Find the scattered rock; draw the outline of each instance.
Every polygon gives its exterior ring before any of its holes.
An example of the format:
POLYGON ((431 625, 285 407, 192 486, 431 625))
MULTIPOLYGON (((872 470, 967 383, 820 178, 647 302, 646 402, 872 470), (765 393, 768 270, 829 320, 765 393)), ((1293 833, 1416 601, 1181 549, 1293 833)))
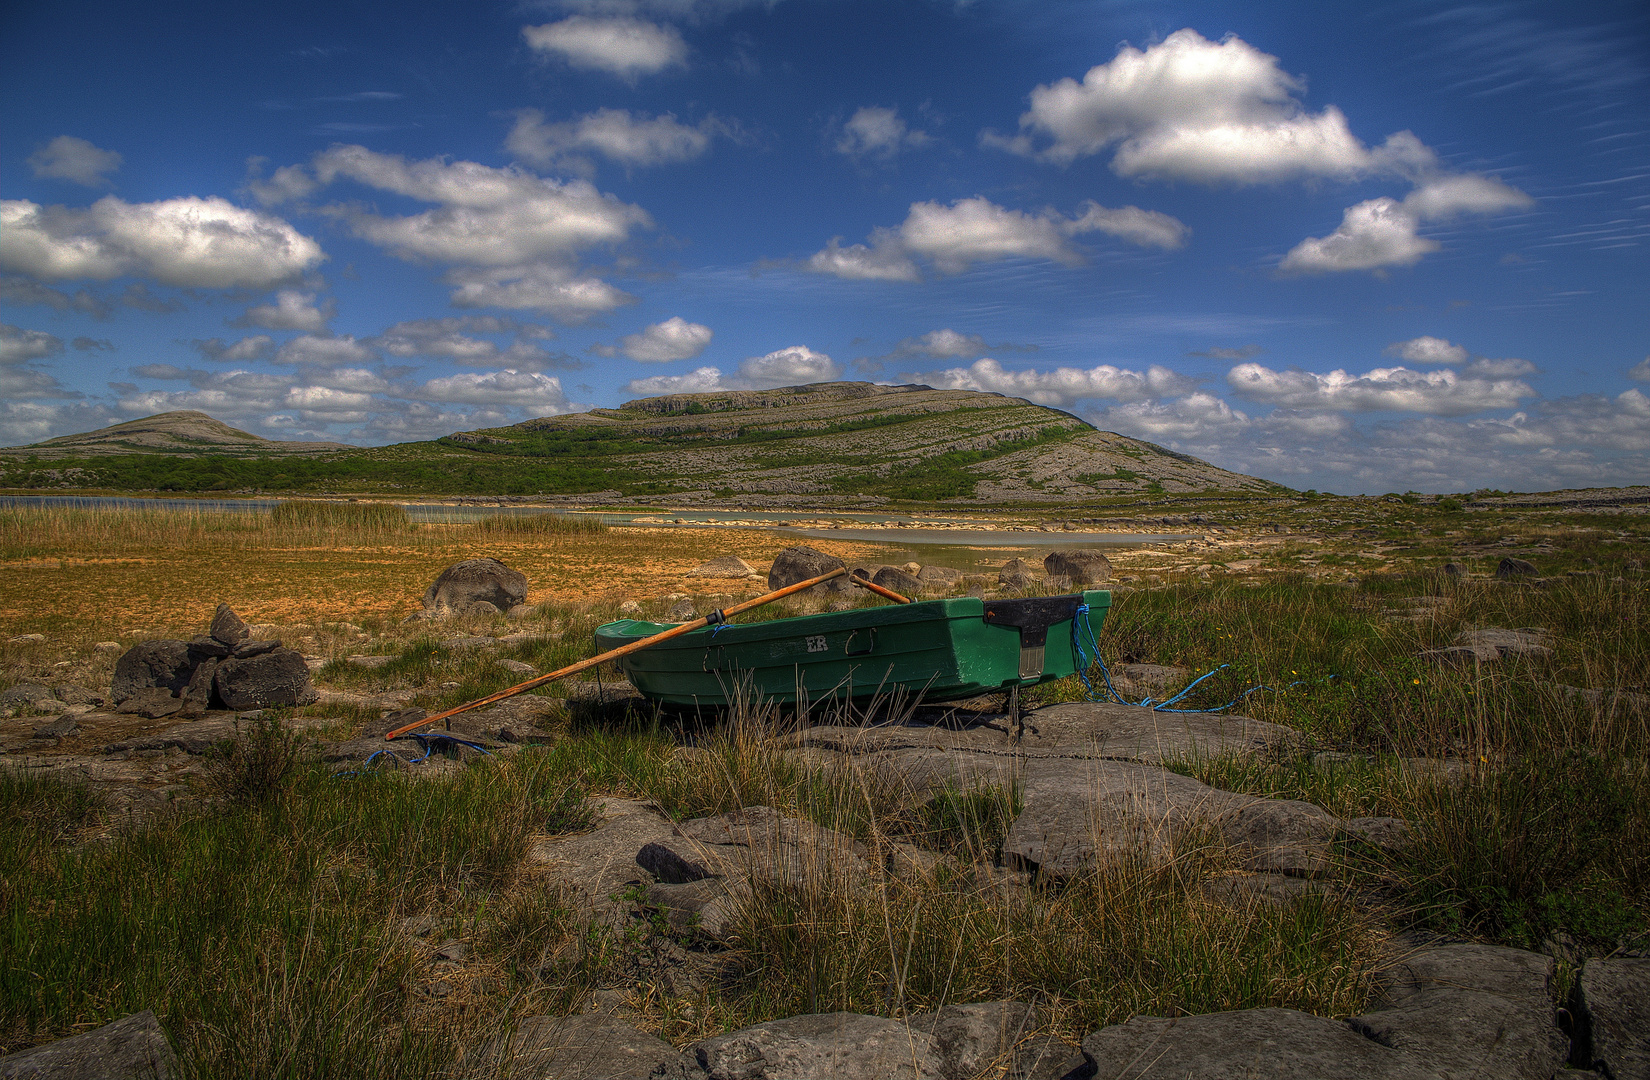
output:
POLYGON ((533 606, 526 604, 518 604, 508 609, 505 613, 506 617, 513 621, 519 621, 528 618, 534 613, 535 609, 533 606))
POLYGON ((502 659, 495 662, 501 667, 516 674, 530 677, 538 674, 537 670, 532 665, 513 659, 502 659))
POLYGON ((633 599, 626 599, 620 603, 618 610, 620 615, 629 616, 635 616, 641 614, 642 610, 640 603, 633 599))
POLYGON ((1173 1018, 1141 1017, 1100 1029, 1083 1039, 1083 1050, 1105 1080, 1156 1080, 1160 1078, 1219 1080, 1265 1077, 1269 1080, 1440 1080, 1442 1074, 1359 1035, 1344 1023, 1288 1009, 1266 1008, 1173 1018))
POLYGON ((202 661, 195 669, 187 686, 179 696, 184 702, 183 711, 191 715, 202 715, 214 701, 214 676, 222 661, 216 658, 209 658, 202 661))
POLYGON ((43 644, 47 639, 43 634, 35 633, 29 633, 12 637, 8 639, 8 643, 15 644, 43 644))
POLYGON ((987 1069, 1007 1063, 1020 1040, 1043 1024, 1035 1007, 1018 1001, 994 1001, 957 1006, 953 1005, 914 1014, 907 1019, 912 1031, 932 1036, 939 1051, 942 1075, 947 1078, 973 1078, 985 1074, 987 1069))
POLYGON ((1581 971, 1576 997, 1585 1035, 1580 1047, 1586 1060, 1582 1064, 1604 1072, 1616 1080, 1650 1080, 1650 956, 1589 960, 1581 971))
MULTIPOLYGON (((768 574, 767 583, 770 590, 777 590, 826 573, 845 565, 842 560, 806 546, 793 546, 783 550, 776 556, 768 574)), ((820 591, 840 592, 855 588, 839 578, 814 587, 820 591)))
POLYGON ((685 1056, 664 1040, 646 1034, 605 1014, 588 1014, 557 1018, 539 1016, 526 1019, 506 1044, 496 1042, 481 1053, 481 1060, 463 1074, 467 1076, 505 1076, 525 1080, 644 1080, 674 1065, 680 1070, 685 1056))
POLYGON ((1448 577, 1459 580, 1465 580, 1469 575, 1469 570, 1463 565, 1456 562, 1448 562, 1444 564, 1441 572, 1448 577))
POLYGON ((0 1058, 0 1080, 168 1080, 179 1075, 177 1059, 153 1011, 143 1011, 95 1029, 0 1058))
POLYGON ((369 669, 375 669, 383 667, 395 660, 396 656, 386 655, 350 655, 345 658, 345 662, 353 666, 369 669))
POLYGON ((430 614, 443 615, 471 612, 472 604, 488 603, 495 609, 493 614, 501 613, 526 601, 528 585, 525 575, 490 557, 465 560, 446 568, 427 589, 423 601, 424 610, 430 614))
POLYGON ((1477 648, 1495 648, 1499 657, 1518 655, 1541 658, 1550 657, 1553 653, 1550 634, 1539 628, 1523 628, 1512 630, 1497 628, 1484 629, 1461 631, 1454 640, 1455 645, 1477 648))
POLYGON ((190 657, 188 643, 177 640, 149 640, 138 643, 121 656, 116 663, 109 697, 117 704, 125 701, 140 689, 161 688, 175 694, 187 687, 194 665, 190 657))
POLYGON ((249 629, 236 613, 225 603, 220 603, 216 610, 208 631, 210 637, 230 647, 238 645, 250 637, 249 629))
POLYGON ((124 650, 124 646, 119 641, 104 641, 96 643, 93 647, 97 652, 119 652, 124 650))
POLYGON ((999 586, 1012 590, 1026 590, 1041 583, 1042 577, 1041 570, 1036 565, 1022 558, 1010 559, 1000 570, 997 579, 999 586))
POLYGON ((60 711, 67 703, 58 697, 52 688, 36 682, 24 681, 17 684, 0 693, 0 707, 28 706, 43 711, 60 711))
POLYGON ((665 621, 677 623, 687 622, 695 618, 695 607, 690 599, 682 599, 675 602, 665 614, 665 621))
POLYGON ((174 695, 163 687, 144 687, 127 696, 116 708, 116 713, 138 715, 153 719, 158 719, 175 714, 183 708, 184 702, 182 698, 174 695))
POLYGON ((443 640, 440 644, 443 649, 462 652, 496 647, 498 643, 494 637, 479 635, 453 637, 443 640))
POLYGON ((799 1077, 830 1077, 836 1080, 946 1080, 941 1052, 935 1038, 894 1020, 851 1013, 830 1013, 799 1016, 760 1024, 696 1043, 690 1049, 710 1080, 792 1080, 799 1077))
POLYGON ((54 693, 55 697, 71 706, 80 705, 100 705, 105 703, 105 699, 100 695, 86 688, 74 683, 66 683, 55 688, 54 693))
POLYGON ((293 650, 282 648, 259 656, 221 661, 215 673, 214 684, 217 695, 227 708, 238 710, 258 708, 276 705, 305 705, 313 703, 318 696, 312 682, 310 670, 302 655, 293 650))
POLYGON ((1496 579, 1505 580, 1523 577, 1539 577, 1539 571, 1531 562, 1521 559, 1510 557, 1505 557, 1500 560, 1495 575, 1496 579))
POLYGON ((1050 578, 1064 579, 1074 588, 1106 581, 1112 576, 1112 566, 1108 558, 1097 549, 1054 550, 1043 559, 1044 570, 1050 578))
POLYGON ((742 579, 760 576, 755 569, 738 556, 728 555, 711 559, 688 573, 688 577, 697 577, 727 579, 742 579))
POLYGON ((891 566, 884 566, 876 572, 871 579, 872 583, 899 593, 908 597, 917 593, 921 588, 921 583, 919 578, 900 568, 891 566))
POLYGON ((922 567, 917 574, 917 578, 922 588, 927 591, 948 591, 957 585, 963 576, 962 571, 947 567, 928 565, 922 567))
POLYGON ((74 735, 78 730, 77 717, 73 714, 65 714, 47 723, 36 726, 33 730, 33 737, 39 739, 51 738, 56 739, 74 735))
POLYGON ((277 638, 272 640, 247 640, 234 648, 231 655, 238 659, 244 659, 264 654, 282 647, 283 642, 277 638))

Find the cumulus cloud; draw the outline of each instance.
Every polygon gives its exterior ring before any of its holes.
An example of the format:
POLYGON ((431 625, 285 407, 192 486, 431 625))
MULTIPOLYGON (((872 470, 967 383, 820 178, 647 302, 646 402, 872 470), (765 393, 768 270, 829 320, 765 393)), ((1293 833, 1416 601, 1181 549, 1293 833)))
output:
POLYGON ((1068 77, 1032 90, 1029 110, 1020 117, 1020 134, 1009 139, 986 131, 984 142, 1060 165, 1116 147, 1111 166, 1122 176, 1152 176, 1211 182, 1263 183, 1308 176, 1353 177, 1371 168, 1371 153, 1351 134, 1344 115, 1332 106, 1317 114, 1308 113, 1297 98, 1303 83, 1280 68, 1278 58, 1260 51, 1232 34, 1216 44, 1186 28, 1143 50, 1124 45, 1112 61, 1091 68, 1080 82, 1068 77))
POLYGON ((325 337, 314 335, 303 335, 290 339, 277 350, 273 358, 274 363, 301 365, 319 365, 334 366, 365 362, 374 358, 374 352, 368 347, 351 336, 325 337))
POLYGON ((263 178, 263 169, 269 161, 266 157, 254 156, 247 159, 247 177, 243 188, 264 206, 271 206, 305 198, 316 191, 320 185, 300 164, 278 167, 268 179, 263 178))
POLYGON ((1406 341, 1392 343, 1385 348, 1385 354, 1410 363, 1431 364, 1460 364, 1469 360, 1469 353, 1464 347, 1434 336, 1423 335, 1406 341))
POLYGON ((616 245, 653 222, 645 211, 601 192, 585 180, 546 180, 514 167, 493 168, 473 162, 436 159, 413 161, 347 144, 317 154, 312 163, 315 184, 328 185, 341 178, 433 205, 432 209, 406 216, 384 216, 357 206, 327 207, 359 236, 408 261, 447 264, 454 306, 536 310, 573 323, 633 301, 633 297, 577 268, 579 257, 592 247, 616 245))
POLYGON ((641 76, 655 74, 672 67, 686 67, 687 47, 679 31, 673 27, 628 17, 603 18, 577 15, 558 22, 523 28, 522 33, 528 45, 542 55, 558 57, 573 68, 607 71, 632 84, 641 76))
POLYGON ((70 343, 71 347, 79 351, 87 352, 98 351, 116 351, 117 348, 113 342, 107 339, 95 339, 84 336, 76 336, 70 343))
POLYGON ((369 342, 392 356, 408 358, 418 356, 442 357, 464 363, 490 362, 500 353, 497 343, 468 335, 475 333, 512 333, 518 325, 512 320, 486 316, 469 316, 404 321, 393 325, 369 342))
POLYGON ((28 157, 27 162, 36 177, 68 180, 87 187, 109 187, 108 174, 118 170, 124 160, 120 153, 101 149, 85 139, 67 135, 60 135, 28 157))
POLYGON ((297 278, 326 258, 319 245, 280 218, 238 207, 219 197, 185 197, 149 203, 129 203, 107 195, 85 210, 40 205, 24 200, 0 200, 0 267, 47 280, 88 278, 106 280, 133 274, 177 287, 266 289, 297 278))
POLYGON ((274 353, 274 341, 269 335, 253 335, 228 344, 221 339, 194 340, 191 344, 208 360, 222 362, 242 363, 265 359, 274 353))
POLYGON ((277 291, 275 304, 258 305, 248 308, 244 315, 231 321, 231 326, 326 333, 328 322, 336 315, 336 302, 330 299, 322 306, 316 306, 316 294, 292 289, 285 289, 277 291))
POLYGON ((989 347, 980 335, 966 335, 951 329, 947 328, 933 331, 915 338, 906 338, 899 342, 891 355, 898 357, 922 355, 937 359, 946 359, 978 356, 987 351, 989 347))
POLYGON ((187 370, 165 363, 157 363, 135 366, 129 369, 130 373, 136 377, 167 381, 187 379, 190 374, 187 370))
POLYGON ((12 446, 32 444, 55 436, 92 430, 124 419, 106 405, 88 402, 58 403, 7 399, 0 401, 0 445, 12 446))
POLYGON ((843 126, 842 133, 834 145, 837 152, 856 159, 870 158, 888 161, 906 148, 920 148, 933 142, 932 136, 923 131, 910 129, 895 109, 876 106, 865 106, 858 109, 843 126))
POLYGON ((716 367, 702 367, 682 376, 658 376, 633 380, 626 385, 627 392, 647 396, 680 393, 697 393, 724 390, 756 390, 834 380, 842 375, 842 368, 827 355, 802 346, 791 346, 757 357, 748 358, 741 363, 737 375, 726 376, 716 367))
POLYGON ((22 305, 37 304, 48 306, 60 311, 75 310, 97 319, 107 319, 112 313, 112 303, 93 295, 84 288, 78 290, 74 295, 46 286, 22 276, 9 276, 0 279, 0 301, 22 305))
POLYGON ((527 407, 552 413, 569 411, 570 406, 558 379, 540 374, 507 370, 482 373, 462 373, 426 381, 415 390, 413 395, 422 400, 449 403, 484 404, 527 407))
POLYGON ((916 260, 927 260, 939 274, 962 273, 978 262, 1010 258, 1048 259, 1071 267, 1082 264, 1085 256, 1072 244, 1072 237, 1097 230, 1139 245, 1172 249, 1181 246, 1189 230, 1178 219, 1130 206, 1111 210, 1089 200, 1076 218, 1067 218, 1050 209, 1033 215, 999 206, 982 197, 957 200, 948 206, 935 202, 912 203, 907 219, 896 229, 879 228, 872 233, 870 244, 843 246, 837 237, 805 263, 807 269, 844 278, 916 281, 922 278, 916 260))
POLYGON ((1443 493, 1487 486, 1525 490, 1637 483, 1650 473, 1650 397, 1635 389, 1614 397, 1586 395, 1548 400, 1506 416, 1459 419, 1423 415, 1361 427, 1342 414, 1274 409, 1269 415, 1249 415, 1204 392, 1178 399, 1115 406, 1089 416, 1100 427, 1156 442, 1236 470, 1303 487, 1349 492, 1378 492, 1409 488, 1443 493))
POLYGON ((707 117, 697 125, 685 125, 668 113, 650 118, 621 109, 604 108, 570 121, 547 123, 540 109, 521 109, 504 145, 517 159, 541 169, 555 169, 587 176, 595 170, 589 155, 595 154, 628 168, 649 167, 692 160, 706 153, 714 136, 731 132, 729 128, 715 117, 707 117))
POLYGON ((1287 253, 1278 267, 1285 273, 1318 273, 1380 269, 1411 265, 1440 247, 1439 242, 1420 235, 1419 230, 1425 222, 1448 220, 1462 214, 1495 214, 1534 205, 1529 196, 1492 178, 1469 175, 1453 175, 1428 178, 1402 201, 1386 197, 1368 200, 1348 208, 1339 227, 1327 237, 1305 239, 1287 253))
POLYGON ((1630 379, 1643 382, 1650 382, 1650 356, 1647 356, 1644 360, 1630 369, 1627 374, 1630 379))
POLYGON ((20 364, 52 356, 64 352, 64 345, 61 339, 47 332, 26 329, 8 324, 0 324, 0 364, 7 365, 20 364))
POLYGON ((1457 372, 1447 369, 1420 373, 1402 367, 1375 369, 1358 376, 1339 369, 1323 374, 1297 370, 1277 371, 1255 363, 1238 364, 1228 372, 1227 381, 1234 391, 1246 399, 1290 408, 1313 411, 1402 411, 1444 416, 1459 416, 1490 409, 1516 407, 1522 400, 1538 396, 1528 384, 1497 369, 1457 372))
POLYGON ((1162 366, 1153 365, 1143 372, 1102 365, 1086 370, 1064 367, 1048 371, 1035 369, 1009 371, 993 358, 982 358, 968 367, 905 375, 902 379, 939 388, 976 390, 1026 398, 1041 405, 1064 406, 1083 399, 1111 399, 1121 401, 1136 401, 1191 391, 1197 383, 1162 366))
POLYGON ((672 317, 660 323, 651 325, 640 332, 622 337, 616 347, 596 347, 595 351, 600 355, 613 356, 621 353, 629 359, 647 362, 664 362, 691 359, 703 352, 713 338, 713 331, 707 326, 689 322, 679 317, 672 317))

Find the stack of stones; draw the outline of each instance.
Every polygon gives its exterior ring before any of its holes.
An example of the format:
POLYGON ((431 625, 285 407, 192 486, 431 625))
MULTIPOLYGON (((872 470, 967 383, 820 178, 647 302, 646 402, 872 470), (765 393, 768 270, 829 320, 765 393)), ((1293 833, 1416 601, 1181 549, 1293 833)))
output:
POLYGON ((152 640, 139 643, 117 660, 110 696, 118 711, 156 718, 167 716, 198 717, 210 709, 248 710, 272 706, 312 704, 318 697, 302 654, 283 647, 281 640, 252 640, 248 627, 227 604, 219 604, 206 635, 192 640, 152 640))

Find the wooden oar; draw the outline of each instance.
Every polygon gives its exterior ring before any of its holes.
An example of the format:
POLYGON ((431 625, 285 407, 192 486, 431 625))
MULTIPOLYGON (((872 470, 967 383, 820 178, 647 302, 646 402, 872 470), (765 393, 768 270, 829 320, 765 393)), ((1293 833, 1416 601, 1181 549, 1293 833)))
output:
POLYGON ((384 739, 389 740, 457 714, 497 702, 530 689, 589 669, 611 659, 639 651, 659 642, 712 625, 724 622, 730 617, 804 590, 848 573, 847 567, 839 567, 827 573, 734 605, 643 639, 608 651, 479 699, 427 717, 388 732, 384 739))
POLYGON ((877 585, 868 579, 850 573, 850 582, 884 597, 903 604, 911 604, 913 600, 885 587, 877 585))

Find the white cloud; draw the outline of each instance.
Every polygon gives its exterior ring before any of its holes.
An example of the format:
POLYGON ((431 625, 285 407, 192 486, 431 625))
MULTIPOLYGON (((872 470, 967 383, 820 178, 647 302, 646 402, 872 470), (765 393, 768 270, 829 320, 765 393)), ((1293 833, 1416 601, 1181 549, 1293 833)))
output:
POLYGON ((517 324, 512 320, 486 316, 472 316, 404 321, 393 325, 376 338, 368 339, 372 345, 391 355, 406 358, 421 356, 443 357, 463 363, 490 362, 500 353, 498 345, 489 340, 468 336, 469 333, 507 333, 515 331, 517 324))
POLYGON ((129 369, 130 373, 136 377, 167 381, 188 379, 190 375, 188 371, 170 364, 157 363, 135 366, 129 369))
POLYGON ((1188 230, 1174 217, 1133 207, 1111 210, 1091 201, 1084 203, 1078 216, 1069 219, 1050 209, 1034 215, 1001 207, 982 197, 957 200, 948 206, 935 202, 912 203, 907 219, 897 230, 879 228, 872 233, 870 246, 859 244, 843 247, 837 237, 807 261, 807 269, 850 279, 921 280, 915 259, 927 259, 940 274, 962 273, 977 262, 1009 258, 1047 259, 1069 266, 1081 265, 1085 257, 1070 241, 1074 236, 1093 231, 1102 231, 1142 246, 1180 247, 1188 230))
POLYGON ((269 179, 263 179, 262 170, 269 160, 261 155, 247 158, 247 177, 243 188, 264 206, 277 205, 284 202, 306 198, 320 187, 319 183, 299 165, 284 166, 276 169, 269 179))
POLYGON ((25 329, 7 324, 0 324, 0 365, 18 364, 45 358, 63 352, 64 348, 63 341, 54 335, 42 331, 25 329))
POLYGON ((1254 362, 1235 366, 1227 373, 1227 383, 1242 397, 1287 408, 1317 411, 1403 411, 1445 416, 1459 416, 1488 409, 1516 407, 1521 400, 1538 396, 1526 382, 1494 373, 1469 372, 1463 376, 1449 369, 1419 373, 1402 367, 1378 369, 1357 376, 1340 369, 1323 374, 1300 371, 1276 371, 1254 362))
POLYGON ((1308 176, 1354 177, 1372 166, 1369 151, 1350 133, 1344 116, 1333 106, 1315 115, 1307 113, 1297 98, 1303 84, 1280 68, 1277 60, 1232 34, 1216 44, 1185 28, 1144 50, 1124 45, 1112 61, 1090 69, 1081 82, 1068 78, 1032 90, 1029 110, 1020 117, 1021 134, 1011 139, 985 132, 985 142, 1060 165, 1116 147, 1111 168, 1123 176, 1153 176, 1210 182, 1263 183, 1308 176))
POLYGON ((1234 409, 1224 400, 1205 392, 1197 392, 1173 401, 1146 401, 1114 406, 1101 413, 1097 422, 1108 429, 1153 441, 1169 442, 1193 440, 1200 444, 1246 430, 1253 422, 1246 413, 1234 409))
POLYGON ((242 339, 232 344, 227 344, 220 339, 196 340, 191 343, 206 359, 214 361, 242 363, 266 358, 272 354, 274 347, 274 340, 267 335, 254 335, 242 339))
POLYGON ((336 315, 336 301, 329 299, 321 308, 315 304, 316 294, 291 289, 277 291, 275 304, 256 305, 247 309, 243 316, 231 321, 232 326, 251 326, 269 329, 306 331, 313 333, 326 333, 328 322, 336 315))
POLYGON ((965 335, 948 328, 933 331, 916 338, 904 339, 896 345, 893 355, 898 356, 924 355, 936 359, 945 359, 978 356, 989 349, 981 335, 965 335))
POLYGON ((413 162, 353 145, 335 147, 316 156, 313 166, 318 183, 329 184, 341 177, 434 205, 433 209, 403 217, 381 216, 357 207, 332 207, 328 211, 346 221, 356 234, 409 261, 454 264, 445 277, 456 287, 451 300, 458 307, 492 306, 540 311, 568 321, 578 321, 631 302, 634 298, 601 280, 580 273, 576 264, 580 254, 593 247, 626 241, 633 229, 653 225, 646 211, 604 194, 585 180, 558 181, 540 178, 514 167, 492 168, 474 162, 433 159, 413 162))
POLYGON ((557 55, 572 67, 606 71, 632 83, 640 76, 654 74, 672 67, 686 66, 687 46, 680 33, 674 27, 626 17, 602 18, 577 15, 558 22, 523 28, 522 34, 529 46, 540 53, 557 55))
POLYGON ((1384 351, 1388 355, 1410 363, 1431 364, 1460 364, 1469 360, 1469 353, 1464 347, 1434 336, 1424 335, 1409 340, 1389 344, 1384 351))
POLYGON ((536 109, 521 109, 504 146, 519 159, 541 169, 559 169, 588 176, 594 168, 587 155, 598 154, 627 168, 648 167, 691 160, 703 155, 709 148, 712 137, 728 129, 710 116, 694 127, 680 123, 669 113, 650 118, 621 109, 604 108, 570 121, 546 124, 543 113, 536 109))
POLYGON ((1195 381, 1180 375, 1167 368, 1154 365, 1142 373, 1104 364, 1085 370, 1063 367, 1048 371, 1033 369, 1008 371, 992 358, 982 358, 968 367, 900 376, 904 380, 941 388, 985 391, 1020 397, 1048 406, 1064 406, 1083 399, 1112 399, 1122 401, 1137 401, 1190 391, 1196 387, 1195 381))
POLYGON ((1647 356, 1644 360, 1629 370, 1627 374, 1630 379, 1643 382, 1650 382, 1650 356, 1647 356))
POLYGON ((640 332, 622 337, 614 352, 621 352, 630 359, 647 362, 665 362, 691 359, 703 352, 713 338, 713 331, 707 326, 689 322, 679 317, 672 317, 660 323, 651 325, 640 332))
POLYGON ((1345 210, 1341 225, 1329 236, 1304 240, 1288 252, 1280 264, 1280 270, 1289 273, 1317 273, 1357 270, 1376 270, 1391 266, 1411 266, 1425 255, 1439 249, 1438 242, 1417 235, 1419 221, 1395 199, 1384 197, 1360 203, 1345 210))
POLYGON ((647 396, 681 393, 698 393, 725 390, 756 390, 834 380, 842 375, 842 368, 827 355, 802 346, 791 346, 757 357, 748 358, 742 362, 737 375, 724 377, 719 368, 706 366, 682 376, 659 376, 633 380, 626 385, 627 392, 647 396))
POLYGON ((1426 178, 1401 202, 1385 196, 1348 207, 1336 232, 1326 237, 1305 239, 1284 256, 1279 269, 1285 272, 1316 273, 1361 270, 1379 270, 1389 266, 1408 266, 1441 247, 1436 241, 1418 235, 1424 222, 1448 220, 1465 213, 1492 214, 1533 206, 1531 197, 1494 179, 1476 174, 1438 175, 1426 178))
POLYGON ((568 323, 576 323, 635 302, 635 297, 596 277, 582 276, 570 268, 550 263, 540 263, 521 267, 491 268, 458 268, 448 272, 447 281, 457 286, 451 295, 452 305, 462 308, 492 307, 536 311, 568 323))
POLYGON ((60 135, 28 157, 27 162, 36 177, 62 179, 89 187, 105 187, 110 184, 105 174, 118 170, 123 161, 122 155, 117 152, 100 149, 87 140, 67 135, 60 135))
POLYGON ((356 233, 402 258, 494 267, 519 267, 543 258, 565 258, 585 248, 624 241, 633 228, 652 225, 643 209, 624 203, 582 180, 558 181, 540 178, 513 168, 494 168, 467 161, 450 162, 436 158, 412 163, 397 155, 380 154, 359 146, 337 146, 317 156, 314 167, 319 181, 329 184, 340 175, 374 188, 437 204, 438 208, 405 217, 383 217, 356 210, 347 217, 356 233))
POLYGON ((932 137, 925 132, 909 129, 904 120, 899 117, 897 109, 877 106, 865 106, 858 109, 843 126, 843 130, 835 145, 836 152, 855 158, 891 159, 906 147, 918 148, 933 142, 932 137))
POLYGON ((93 430, 124 419, 106 405, 80 402, 61 404, 33 401, 0 400, 0 445, 13 446, 31 444, 55 436, 93 430))
POLYGON ((429 380, 415 390, 412 395, 422 400, 449 403, 485 404, 528 407, 553 413, 569 411, 570 406, 558 379, 540 374, 507 370, 482 373, 461 373, 446 377, 429 380))
POLYGON ((266 289, 297 278, 326 258, 319 245, 279 218, 238 207, 219 197, 186 197, 135 205, 107 195, 83 211, 19 200, 0 200, 0 266, 46 280, 85 278, 105 280, 135 274, 178 287, 266 289))
POLYGON ((365 362, 375 358, 372 350, 351 336, 329 337, 303 335, 289 339, 273 356, 274 363, 302 365, 322 365, 331 366, 365 362))

